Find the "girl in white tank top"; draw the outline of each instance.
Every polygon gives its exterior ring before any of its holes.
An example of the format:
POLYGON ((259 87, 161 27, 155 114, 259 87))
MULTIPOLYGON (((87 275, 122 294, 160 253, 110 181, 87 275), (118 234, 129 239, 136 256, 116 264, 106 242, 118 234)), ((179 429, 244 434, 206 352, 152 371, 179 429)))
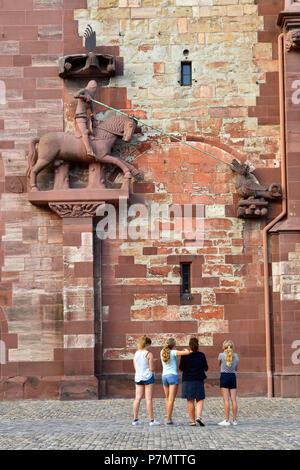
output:
POLYGON ((135 382, 148 381, 150 380, 153 375, 153 373, 150 369, 149 363, 149 359, 146 357, 149 355, 149 351, 146 349, 142 349, 144 350, 137 350, 134 357, 135 369, 135 382))
POLYGON ((142 423, 138 420, 138 415, 140 403, 145 393, 146 404, 151 426, 161 424, 153 419, 153 406, 152 402, 154 381, 154 365, 152 353, 148 351, 147 347, 151 346, 151 339, 144 335, 139 340, 138 345, 138 349, 135 354, 133 362, 135 370, 135 380, 136 390, 135 399, 133 405, 133 411, 134 419, 132 422, 133 425, 137 425, 142 423))

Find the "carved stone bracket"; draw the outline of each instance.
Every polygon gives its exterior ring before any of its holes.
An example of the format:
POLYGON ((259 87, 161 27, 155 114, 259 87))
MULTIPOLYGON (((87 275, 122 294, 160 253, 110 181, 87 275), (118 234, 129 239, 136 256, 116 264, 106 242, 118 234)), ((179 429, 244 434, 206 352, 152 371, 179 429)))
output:
POLYGON ((97 210, 104 202, 103 201, 95 203, 77 202, 69 203, 59 203, 49 202, 50 209, 56 213, 61 217, 92 217, 96 215, 97 210))
POLYGON ((300 28, 296 28, 288 31, 285 37, 285 47, 288 52, 292 51, 293 50, 299 50, 300 48, 300 28))
POLYGON ((251 197, 249 197, 249 199, 243 199, 239 200, 238 205, 237 216, 240 218, 258 218, 265 217, 268 212, 268 208, 269 202, 263 199, 264 198, 258 199, 251 197))
POLYGON ((245 163, 242 164, 235 159, 233 159, 231 166, 232 170, 237 173, 236 186, 236 192, 241 198, 238 203, 237 217, 242 218, 256 218, 265 217, 268 212, 269 201, 278 201, 282 199, 282 193, 280 184, 276 183, 273 183, 267 187, 261 185, 254 175, 250 170, 250 166, 245 163))

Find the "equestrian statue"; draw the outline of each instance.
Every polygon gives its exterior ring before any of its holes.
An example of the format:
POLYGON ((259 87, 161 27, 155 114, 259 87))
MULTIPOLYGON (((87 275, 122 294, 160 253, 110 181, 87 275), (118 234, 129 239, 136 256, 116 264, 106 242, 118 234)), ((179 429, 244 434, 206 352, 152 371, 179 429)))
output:
POLYGON ((121 136, 123 141, 129 142, 137 128, 135 119, 122 115, 117 115, 109 118, 104 121, 97 123, 95 111, 92 100, 95 94, 97 86, 96 81, 91 80, 86 87, 78 92, 75 96, 78 102, 75 114, 75 134, 60 132, 50 132, 39 138, 31 140, 29 149, 27 174, 31 191, 37 191, 37 175, 52 162, 57 161, 61 163, 66 162, 105 163, 114 164, 122 170, 124 175, 124 179, 129 179, 133 177, 142 176, 139 170, 129 163, 120 158, 110 154, 112 148, 117 138, 121 136))

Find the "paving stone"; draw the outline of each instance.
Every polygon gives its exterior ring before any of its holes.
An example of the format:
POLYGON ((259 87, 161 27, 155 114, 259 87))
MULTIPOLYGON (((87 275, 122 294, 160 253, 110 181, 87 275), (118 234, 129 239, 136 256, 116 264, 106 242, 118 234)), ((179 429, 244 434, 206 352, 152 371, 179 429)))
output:
POLYGON ((216 424, 224 418, 222 398, 206 398, 203 415, 206 426, 192 428, 188 426, 189 419, 185 400, 177 398, 173 415, 176 425, 170 428, 165 425, 165 404, 163 399, 154 399, 155 417, 161 422, 161 426, 149 427, 145 404, 142 402, 139 416, 143 424, 137 427, 131 426, 133 399, 122 399, 91 401, 73 401, 69 402, 53 401, 21 401, 0 403, 0 449, 25 449, 120 450, 177 450, 226 449, 246 450, 253 449, 280 449, 295 450, 300 448, 300 401, 296 399, 238 398, 239 407, 238 426, 224 429, 216 424))

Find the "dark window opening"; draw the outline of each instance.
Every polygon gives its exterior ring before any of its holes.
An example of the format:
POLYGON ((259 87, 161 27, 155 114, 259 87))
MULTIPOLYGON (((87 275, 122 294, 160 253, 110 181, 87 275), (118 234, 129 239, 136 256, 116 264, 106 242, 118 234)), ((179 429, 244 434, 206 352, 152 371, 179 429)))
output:
POLYGON ((181 62, 181 86, 188 86, 192 84, 192 73, 191 62, 181 62))
POLYGON ((180 293, 185 294, 189 294, 191 291, 191 264, 189 263, 182 263, 181 266, 181 272, 182 284, 181 286, 182 292, 180 293))

